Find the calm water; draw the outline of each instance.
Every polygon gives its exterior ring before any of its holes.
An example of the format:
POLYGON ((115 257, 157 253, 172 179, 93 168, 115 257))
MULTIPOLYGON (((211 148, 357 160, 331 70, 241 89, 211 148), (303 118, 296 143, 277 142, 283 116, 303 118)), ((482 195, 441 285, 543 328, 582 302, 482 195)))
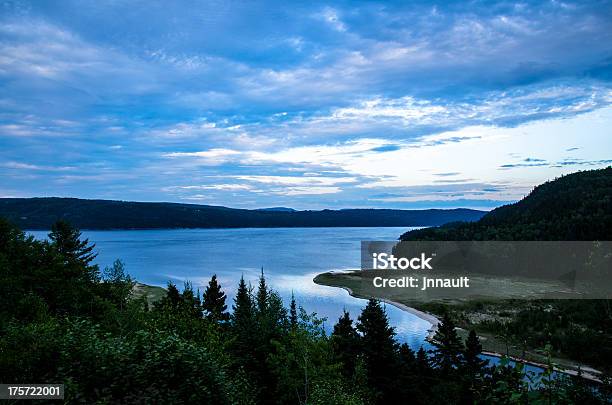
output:
MULTIPOLYGON (((297 301, 308 313, 316 312, 318 316, 327 318, 325 325, 329 332, 345 308, 355 320, 366 301, 351 297, 342 289, 316 285, 312 280, 317 273, 333 270, 357 269, 360 265, 360 240, 395 240, 409 228, 275 228, 170 230, 106 231, 83 231, 84 236, 94 242, 99 254, 95 262, 101 267, 110 266, 115 259, 121 259, 132 277, 145 284, 165 286, 169 280, 180 286, 187 279, 202 291, 214 272, 229 298, 228 304, 230 308, 241 275, 255 287, 262 267, 269 285, 281 294, 287 307, 293 290, 297 301)), ((387 304, 386 308, 392 326, 396 329, 398 339, 416 349, 422 345, 430 327, 430 323, 387 304)), ((47 231, 31 231, 38 238, 46 238, 47 231)))
MULTIPOLYGON (((96 245, 98 256, 95 262, 101 267, 110 266, 117 259, 122 259, 129 274, 140 282, 164 287, 170 280, 180 287, 184 281, 191 281, 194 287, 203 291, 214 272, 228 297, 227 305, 231 308, 237 285, 241 275, 256 287, 262 266, 269 285, 281 295, 287 307, 293 291, 297 302, 309 313, 316 312, 317 316, 327 318, 325 326, 329 333, 345 308, 355 321, 367 301, 352 297, 343 289, 317 285, 312 281, 315 275, 325 271, 355 269, 360 267, 360 241, 365 240, 393 241, 410 228, 403 227, 389 228, 277 228, 145 230, 83 231, 83 235, 96 245)), ((391 325, 395 328, 398 340, 407 343, 415 350, 424 345, 426 349, 432 347, 425 340, 431 327, 431 323, 386 304, 386 309, 391 325)), ((29 231, 40 240, 46 238, 48 231, 29 231)), ((529 365, 525 369, 538 373, 542 372, 540 368, 529 365)), ((498 357, 482 356, 492 363, 499 363, 498 357)))

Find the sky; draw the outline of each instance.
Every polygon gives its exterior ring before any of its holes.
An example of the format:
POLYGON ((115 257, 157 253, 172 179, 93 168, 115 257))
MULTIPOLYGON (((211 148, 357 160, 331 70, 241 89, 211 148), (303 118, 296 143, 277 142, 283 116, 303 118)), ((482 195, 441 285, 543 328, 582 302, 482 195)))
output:
POLYGON ((248 208, 283 206, 299 209, 380 208, 491 208, 521 199, 536 185, 567 173, 609 166, 612 162, 612 3, 608 1, 484 2, 268 1, 63 1, 0 1, 0 197, 53 196, 148 201, 164 201, 248 208))

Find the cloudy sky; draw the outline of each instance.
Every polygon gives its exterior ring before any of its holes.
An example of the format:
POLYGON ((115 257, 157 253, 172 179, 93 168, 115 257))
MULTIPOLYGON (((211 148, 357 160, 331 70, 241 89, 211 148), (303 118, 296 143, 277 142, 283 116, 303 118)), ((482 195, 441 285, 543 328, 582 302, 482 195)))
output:
POLYGON ((534 185, 566 173, 607 166, 612 163, 612 4, 608 2, 372 2, 207 1, 203 2, 106 1, 0 1, 0 197, 61 196, 149 201, 168 201, 246 207, 287 206, 302 209, 361 207, 413 208, 446 207, 490 208, 522 198, 534 185))

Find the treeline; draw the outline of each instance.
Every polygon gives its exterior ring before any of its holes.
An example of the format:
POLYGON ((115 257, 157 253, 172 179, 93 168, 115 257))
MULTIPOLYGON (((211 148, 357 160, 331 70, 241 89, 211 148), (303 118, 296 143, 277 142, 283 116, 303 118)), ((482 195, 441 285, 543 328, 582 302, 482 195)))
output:
POLYGON ((611 399, 608 384, 592 387, 580 378, 553 379, 549 368, 536 389, 529 389, 529 380, 521 366, 510 368, 505 360, 498 366, 490 367, 480 357, 481 345, 473 331, 464 343, 457 335, 452 319, 446 315, 435 336, 432 350, 415 352, 405 344, 400 344, 380 302, 371 299, 354 322, 346 311, 328 336, 323 327, 323 319, 308 313, 292 299, 287 309, 277 293, 267 285, 263 272, 255 289, 241 279, 230 313, 225 294, 214 275, 202 293, 187 283, 181 291, 171 283, 164 298, 149 307, 145 296, 138 299, 131 297, 133 282, 119 261, 103 271, 91 263, 95 256, 93 245, 82 239, 79 231, 65 222, 55 223, 47 241, 35 240, 7 222, 0 220, 0 380, 4 383, 51 382, 65 384, 66 402, 101 403, 325 404, 482 403, 605 403, 611 399))
POLYGON ((565 357, 581 363, 586 364, 608 373, 612 372, 612 300, 570 300, 552 301, 548 300, 525 303, 514 303, 513 307, 516 311, 509 318, 488 320, 481 322, 476 328, 480 331, 487 332, 503 338, 509 344, 519 348, 541 350, 548 348, 552 355, 565 357))
POLYGON ((168 203, 136 202, 105 200, 89 200, 73 198, 0 198, 0 216, 8 219, 23 229, 41 229, 48 230, 52 224, 59 220, 66 220, 81 229, 153 229, 196 228, 301 227, 373 227, 396 226, 436 226, 452 221, 473 221, 479 219, 485 212, 468 209, 436 209, 414 210, 372 209, 355 209, 307 211, 233 209, 220 206, 168 203))
MULTIPOLYGON (((438 227, 411 231, 402 235, 401 240, 495 240, 518 241, 548 240, 587 241, 596 240, 605 241, 612 240, 612 166, 604 169, 579 172, 561 177, 538 186, 526 197, 517 203, 497 208, 473 223, 453 223, 438 227)), ((470 325, 467 321, 464 326, 476 327, 480 331, 500 336, 509 344, 528 350, 544 350, 547 346, 554 355, 568 358, 610 371, 612 362, 612 300, 566 300, 554 301, 549 300, 534 302, 510 302, 506 304, 510 316, 506 319, 485 321, 477 325, 470 325)), ((475 313, 484 309, 484 308, 473 308, 475 313)), ((462 312, 461 305, 453 311, 462 312)))
POLYGON ((495 240, 518 241, 547 240, 612 240, 612 167, 603 169, 579 172, 564 176, 538 186, 527 196, 519 202, 494 209, 479 220, 471 223, 461 222, 450 223, 442 226, 417 230, 405 233, 401 236, 401 240, 495 240))

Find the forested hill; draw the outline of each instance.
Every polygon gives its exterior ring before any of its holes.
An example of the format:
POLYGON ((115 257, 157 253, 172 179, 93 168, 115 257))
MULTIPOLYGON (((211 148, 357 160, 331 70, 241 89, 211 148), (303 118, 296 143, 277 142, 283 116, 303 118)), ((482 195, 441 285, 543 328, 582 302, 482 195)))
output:
POLYGON ((169 203, 132 202, 105 200, 89 200, 70 198, 30 198, 26 199, 6 198, 0 200, 0 217, 4 217, 23 229, 50 229, 51 225, 59 219, 64 219, 81 229, 150 229, 173 228, 230 228, 253 227, 346 227, 419 226, 436 226, 452 221, 476 221, 486 212, 466 209, 441 210, 437 209, 419 210, 359 209, 308 211, 270 210, 253 210, 237 209, 215 206, 169 203))
POLYGON ((579 172, 561 177, 538 186, 526 197, 519 202, 494 209, 479 220, 471 223, 452 223, 436 228, 424 229, 405 233, 400 238, 404 240, 612 240, 612 166, 604 169, 579 172))

